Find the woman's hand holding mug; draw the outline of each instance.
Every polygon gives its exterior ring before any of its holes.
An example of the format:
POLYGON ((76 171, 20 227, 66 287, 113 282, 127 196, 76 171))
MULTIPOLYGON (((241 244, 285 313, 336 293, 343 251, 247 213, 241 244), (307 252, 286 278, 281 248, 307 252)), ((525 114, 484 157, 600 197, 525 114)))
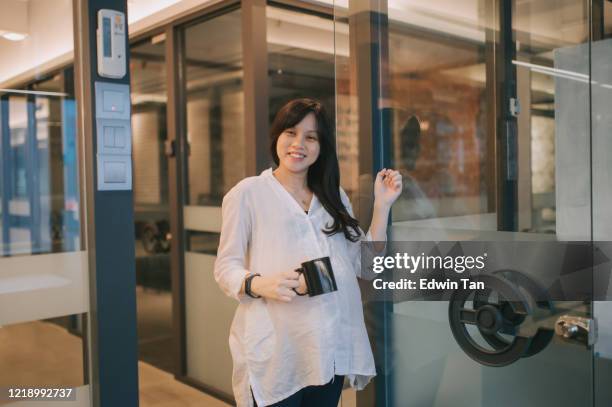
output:
POLYGON ((290 302, 297 294, 293 289, 298 289, 299 292, 305 292, 305 284, 300 282, 300 274, 294 271, 288 271, 272 275, 266 276, 258 276, 254 278, 251 283, 251 292, 264 298, 286 302, 290 302))

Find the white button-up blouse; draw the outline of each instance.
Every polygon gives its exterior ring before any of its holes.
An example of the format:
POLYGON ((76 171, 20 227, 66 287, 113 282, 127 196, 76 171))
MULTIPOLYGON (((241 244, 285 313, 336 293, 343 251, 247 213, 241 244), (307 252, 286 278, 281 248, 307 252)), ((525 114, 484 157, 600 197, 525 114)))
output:
MULTIPOLYGON (((283 400, 306 386, 327 384, 336 375, 345 375, 354 388, 361 390, 376 373, 371 349, 364 322, 360 292, 357 279, 360 275, 360 243, 347 240, 341 232, 330 236, 321 231, 333 220, 314 195, 307 214, 268 169, 260 175, 242 180, 225 195, 222 206, 222 225, 220 243, 214 269, 215 278, 224 292, 240 302, 231 326, 229 341, 233 362, 233 390, 239 407, 252 406, 251 390, 258 405, 265 406, 283 400), (246 274, 250 272, 265 275, 294 270, 303 262, 325 256, 330 256, 338 291, 313 297, 296 296, 289 303, 260 298, 254 299, 239 293, 246 274)), ((352 216, 352 208, 345 192, 341 190, 342 201, 352 216)), ((362 239, 372 240, 370 234, 365 237, 361 231, 362 239)))

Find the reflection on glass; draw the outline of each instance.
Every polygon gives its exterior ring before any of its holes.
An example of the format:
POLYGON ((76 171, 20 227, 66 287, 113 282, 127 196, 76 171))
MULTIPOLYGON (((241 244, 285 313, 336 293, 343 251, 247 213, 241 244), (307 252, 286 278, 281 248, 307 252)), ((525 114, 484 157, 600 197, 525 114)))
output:
POLYGON ((607 39, 612 38, 612 2, 603 2, 603 38, 607 39))
MULTIPOLYGON (((523 159, 518 162, 523 168, 523 179, 519 185, 519 231, 556 234, 560 239, 565 239, 570 235, 580 239, 590 239, 589 223, 590 211, 590 202, 585 201, 581 213, 587 216, 579 221, 581 226, 570 220, 573 215, 567 216, 569 207, 576 207, 576 202, 570 203, 566 198, 571 191, 577 191, 574 177, 578 176, 585 185, 589 183, 590 161, 585 142, 589 139, 589 123, 571 116, 570 109, 583 117, 587 109, 576 109, 572 100, 580 94, 588 101, 588 87, 584 78, 588 77, 588 41, 589 37, 588 6, 587 1, 579 1, 565 7, 555 7, 556 3, 552 1, 537 2, 531 1, 525 2, 513 1, 517 16, 513 21, 513 28, 518 42, 516 59, 513 63, 517 71, 517 89, 522 108, 517 121, 519 138, 523 140, 523 159), (573 61, 567 65, 567 53, 576 48, 582 48, 585 53, 579 57, 576 53, 568 58, 573 61), (573 162, 578 165, 575 175, 570 176, 566 170, 573 162), (565 71, 576 79, 583 75, 583 81, 575 81, 564 74, 560 75, 558 69, 565 71), (567 19, 571 29, 563 28, 560 19, 567 19)), ((590 194, 584 190, 580 192, 585 198, 590 194)))
POLYGON ((189 205, 205 205, 218 206, 226 192, 246 175, 245 165, 243 127, 244 123, 242 79, 241 12, 237 10, 205 22, 188 27, 185 31, 185 50, 187 109, 187 136, 190 148, 188 163, 188 173, 189 189, 186 199, 189 205))
POLYGON ((164 151, 164 143, 167 137, 166 122, 166 106, 167 102, 166 79, 165 41, 153 41, 149 39, 132 47, 131 52, 132 124, 134 187, 134 212, 136 227, 136 250, 137 258, 151 256, 166 257, 169 250, 168 164, 164 151))
POLYGON ((28 90, 33 93, 27 96, 14 93, 0 95, 2 130, 2 166, 0 170, 2 182, 0 192, 2 199, 0 224, 1 226, 2 255, 37 254, 80 250, 79 223, 79 189, 76 156, 76 123, 74 97, 64 87, 71 87, 72 69, 67 69, 48 79, 29 85, 28 90))
MULTIPOLYGON (((399 131, 398 153, 399 157, 397 167, 400 168, 403 178, 403 189, 401 198, 393 208, 393 220, 402 220, 427 219, 436 217, 436 211, 428 195, 422 188, 416 177, 415 171, 421 150, 421 123, 417 117, 413 115, 406 119, 399 131)), ((430 123, 422 123, 427 129, 430 123)))
MULTIPOLYGON (((349 197, 353 206, 354 212, 359 220, 362 216, 358 194, 360 185, 359 140, 358 99, 356 93, 355 55, 351 58, 350 51, 350 45, 348 17, 348 10, 337 5, 334 8, 335 86, 335 93, 336 97, 335 106, 335 130, 337 151, 341 178, 341 185, 349 197)), ((364 174, 370 171, 369 169, 363 169, 364 174)))
POLYGON ((404 191, 393 211, 393 221, 404 221, 466 215, 487 212, 487 188, 493 188, 486 180, 486 116, 488 112, 485 88, 484 22, 475 3, 465 2, 454 2, 451 8, 459 13, 451 18, 452 10, 446 10, 443 17, 438 3, 408 2, 391 5, 395 9, 389 15, 389 81, 392 115, 393 165, 402 172, 405 182, 404 191))
POLYGON ((167 164, 164 158, 164 142, 166 138, 166 106, 167 102, 166 77, 165 42, 158 40, 154 42, 147 40, 131 47, 131 81, 132 121, 134 160, 134 199, 137 209, 141 205, 158 205, 167 206, 168 196, 167 181, 167 164))
MULTIPOLYGON (((87 253, 81 243, 81 212, 77 132, 74 68, 63 65, 73 49, 72 1, 34 1, 20 4, 0 2, 1 30, 12 31, 7 24, 27 35, 15 42, 0 37, 0 149, 0 388, 15 387, 77 387, 78 405, 90 402, 86 358, 89 353, 87 341, 81 338, 83 317, 89 311, 89 294, 87 253)), ((0 400, 1 405, 31 405, 27 400, 17 404, 7 400, 0 400)))
POLYGON ((321 17, 275 7, 270 6, 266 8, 267 25, 266 30, 267 35, 270 97, 269 109, 271 121, 278 110, 291 99, 306 97, 318 99, 323 103, 332 119, 334 114, 334 55, 333 20, 321 17))
MULTIPOLYGON (((370 2, 368 11, 349 2, 336 2, 334 9, 336 21, 337 128, 340 157, 350 157, 342 167, 343 183, 369 197, 363 177, 369 168, 360 168, 362 158, 374 155, 369 140, 357 137, 363 124, 367 127, 372 105, 388 113, 390 148, 382 153, 404 176, 404 192, 393 208, 392 240, 546 240, 571 237, 591 239, 590 162, 589 154, 590 122, 589 67, 595 66, 589 58, 589 2, 512 1, 512 17, 504 24, 514 42, 499 44, 501 28, 499 5, 509 3, 492 1, 411 0, 370 2), (515 91, 521 112, 514 111, 515 133, 501 122, 506 115, 497 96, 505 89, 515 91), (517 197, 502 188, 498 171, 507 160, 517 167, 517 197), (514 230, 498 230, 498 216, 509 199, 518 217, 514 230), (370 95, 369 58, 377 54, 380 94, 370 95), (513 159, 498 153, 509 133, 517 135, 518 153, 513 159), (516 70, 516 82, 501 76, 500 65, 506 62, 516 70), (506 45, 517 55, 502 61, 500 50, 506 45), (376 26, 379 10, 386 10, 380 26, 376 26), (369 36, 381 32, 374 42, 369 36)), ((449 329, 449 302, 404 302, 389 304, 366 304, 366 321, 379 357, 375 405, 405 405, 475 407, 529 405, 561 406, 592 405, 592 351, 553 341, 542 352, 505 367, 491 368, 471 360, 458 345, 449 329), (573 391, 558 393, 560 383, 573 391)), ((592 304, 554 303, 557 310, 589 317, 592 304)), ((491 345, 476 328, 470 330, 476 342, 491 345)), ((549 320, 534 322, 550 328, 549 320)))
MULTIPOLYGON (((603 38, 599 38, 595 30, 591 47, 591 73, 592 77, 591 88, 591 110, 593 163, 592 164, 592 184, 591 188, 593 204, 593 239, 599 241, 612 241, 612 185, 609 180, 612 179, 612 167, 610 163, 610 151, 612 151, 612 115, 610 115, 610 107, 612 100, 612 2, 604 1, 603 38)), ((612 301, 596 302, 593 307, 595 316, 604 328, 600 332, 600 338, 595 345, 595 366, 594 370, 596 406, 604 406, 611 398, 609 365, 612 358, 612 325, 612 301)))
MULTIPOLYGON (((69 319, 77 316, 70 316, 62 318, 57 318, 53 321, 36 321, 13 324, 0 328, 0 383, 1 387, 42 387, 46 386, 69 387, 83 386, 85 382, 83 364, 83 349, 82 338, 74 331, 69 328, 69 319)), ((0 405, 13 405, 6 400, 0 400, 0 405)))
POLYGON ((215 232, 188 231, 188 244, 191 252, 206 254, 216 256, 219 243, 220 234, 215 232))
POLYGON ((242 21, 240 9, 185 27, 184 42, 185 90, 188 151, 185 156, 187 171, 187 187, 184 193, 185 205, 183 212, 185 223, 185 286, 186 350, 187 376, 228 397, 232 395, 231 380, 232 361, 227 344, 227 337, 236 303, 221 292, 214 280, 213 269, 218 241, 222 198, 233 186, 246 177, 244 123, 243 66, 241 32, 242 21))
POLYGON ((164 151, 164 143, 167 138, 166 113, 167 104, 165 43, 163 34, 132 45, 130 51, 132 147, 133 161, 133 185, 135 229, 135 240, 139 354, 140 359, 165 371, 172 372, 174 367, 173 355, 166 350, 173 345, 170 258, 170 223, 168 185, 168 163, 164 151))

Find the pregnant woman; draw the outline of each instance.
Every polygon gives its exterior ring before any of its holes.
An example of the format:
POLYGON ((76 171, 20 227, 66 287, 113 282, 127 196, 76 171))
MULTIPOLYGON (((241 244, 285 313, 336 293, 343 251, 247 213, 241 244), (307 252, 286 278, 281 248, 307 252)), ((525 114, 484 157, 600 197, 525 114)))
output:
POLYGON ((365 236, 354 216, 348 197, 340 187, 339 167, 332 130, 322 104, 312 99, 297 99, 286 104, 277 114, 271 128, 271 154, 277 168, 264 170, 260 175, 244 179, 231 189, 223 198, 221 238, 214 270, 216 280, 225 293, 240 302, 232 323, 229 341, 233 362, 233 389, 238 406, 298 406, 337 407, 344 379, 357 390, 363 389, 376 372, 363 317, 361 299, 357 279, 360 275, 360 240, 385 242, 387 221, 391 206, 400 194, 402 187, 401 175, 396 171, 384 169, 377 173, 374 186, 374 212, 369 232, 365 236), (307 289, 303 275, 295 271, 303 262, 327 256, 330 260, 337 286, 336 291, 314 296, 303 296, 307 289))

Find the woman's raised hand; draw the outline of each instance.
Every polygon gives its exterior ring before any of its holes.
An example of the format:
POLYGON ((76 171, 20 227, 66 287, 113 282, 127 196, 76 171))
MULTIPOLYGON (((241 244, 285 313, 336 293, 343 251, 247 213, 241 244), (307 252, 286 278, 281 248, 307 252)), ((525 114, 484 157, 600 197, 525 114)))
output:
POLYGON ((301 287, 299 279, 300 274, 294 271, 289 271, 267 276, 256 276, 251 282, 251 290, 254 294, 259 295, 265 298, 280 301, 289 302, 298 294, 292 289, 301 287))
POLYGON ((377 173, 374 187, 375 203, 382 204, 390 207, 398 198, 402 191, 402 177, 398 170, 384 169, 377 173))

